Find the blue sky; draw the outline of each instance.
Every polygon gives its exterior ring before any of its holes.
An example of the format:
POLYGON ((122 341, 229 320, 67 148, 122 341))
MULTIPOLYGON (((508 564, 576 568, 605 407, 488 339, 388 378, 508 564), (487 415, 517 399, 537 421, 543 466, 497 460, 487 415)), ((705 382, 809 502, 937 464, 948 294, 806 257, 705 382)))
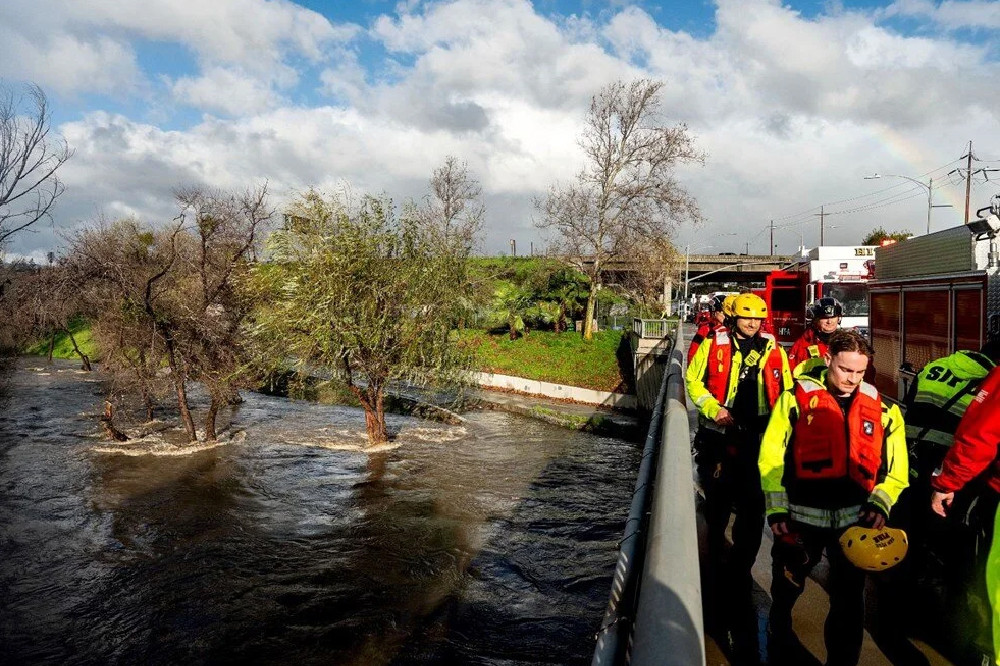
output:
MULTIPOLYGON (((449 154, 465 161, 482 184, 488 214, 482 250, 504 252, 513 236, 521 247, 542 243, 531 202, 551 184, 571 179, 583 162, 576 145, 590 97, 611 80, 646 77, 662 81, 663 120, 686 123, 709 157, 704 166, 679 168, 678 179, 698 198, 707 220, 701 228, 677 228, 676 244, 713 245, 715 250, 767 251, 763 228, 776 218, 779 252, 817 242, 819 206, 827 212, 827 241, 852 244, 873 226, 920 231, 926 222, 927 190, 901 178, 865 181, 875 171, 934 182, 933 203, 954 203, 955 209, 933 209, 935 229, 960 223, 965 187, 958 160, 972 139, 977 169, 1000 168, 999 3, 977 0, 866 2, 735 0, 676 2, 599 2, 587 0, 447 0, 384 2, 253 0, 5 0, 0 6, 0 77, 9 85, 33 80, 48 93, 55 127, 76 152, 61 174, 67 186, 51 225, 17 237, 7 254, 39 257, 61 245, 61 234, 100 217, 137 216, 152 222, 173 217, 172 189, 190 183, 233 188, 267 180, 277 206, 306 187, 389 191, 398 199, 423 196, 431 172, 449 154)), ((980 171, 973 179, 974 207, 982 207, 1000 189, 980 171)))

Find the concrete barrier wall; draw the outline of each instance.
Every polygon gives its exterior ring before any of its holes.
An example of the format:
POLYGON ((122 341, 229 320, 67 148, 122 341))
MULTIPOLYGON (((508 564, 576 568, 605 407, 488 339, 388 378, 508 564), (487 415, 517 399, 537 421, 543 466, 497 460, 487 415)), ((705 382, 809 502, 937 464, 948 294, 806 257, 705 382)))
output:
POLYGON ((599 391, 523 378, 491 373, 475 372, 471 374, 474 382, 481 386, 512 390, 533 395, 573 400, 582 403, 625 409, 634 409, 637 403, 635 395, 599 391))

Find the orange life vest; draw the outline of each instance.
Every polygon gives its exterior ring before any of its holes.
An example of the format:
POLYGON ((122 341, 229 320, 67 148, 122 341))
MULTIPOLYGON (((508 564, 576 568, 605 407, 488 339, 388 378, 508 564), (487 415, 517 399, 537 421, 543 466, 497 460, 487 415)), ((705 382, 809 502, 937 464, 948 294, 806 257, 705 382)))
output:
MULTIPOLYGON (((731 372, 732 356, 732 345, 728 330, 724 327, 719 327, 712 336, 712 348, 709 355, 705 385, 708 391, 724 406, 728 397, 728 384, 731 372)), ((761 373, 769 408, 773 407, 784 387, 782 379, 782 362, 780 353, 777 349, 774 336, 770 334, 761 332, 760 336, 774 345, 768 354, 761 373)))
POLYGON ((824 385, 801 379, 796 382, 795 393, 799 413, 794 428, 794 471, 799 480, 850 478, 869 493, 874 489, 883 449, 882 405, 877 391, 872 385, 863 382, 859 387, 846 416, 837 401, 824 385))

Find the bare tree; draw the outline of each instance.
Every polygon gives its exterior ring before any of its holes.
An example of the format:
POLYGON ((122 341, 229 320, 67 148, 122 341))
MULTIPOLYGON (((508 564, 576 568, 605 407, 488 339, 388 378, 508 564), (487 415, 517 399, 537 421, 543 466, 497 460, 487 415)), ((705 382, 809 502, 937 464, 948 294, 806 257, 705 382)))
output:
POLYGON ((593 98, 580 141, 586 160, 574 183, 552 186, 547 196, 534 202, 542 215, 536 226, 556 231, 554 251, 590 278, 583 337, 591 340, 597 294, 602 286, 603 274, 613 263, 628 261, 637 271, 644 268, 633 263, 644 248, 660 245, 667 240, 681 222, 700 222, 701 216, 696 200, 675 180, 674 169, 678 164, 704 161, 704 155, 695 148, 693 138, 684 124, 669 127, 659 124, 659 82, 639 80, 630 83, 616 82, 605 87, 593 98))
POLYGON ((238 400, 238 391, 246 382, 247 359, 242 327, 251 305, 235 285, 247 271, 264 227, 270 220, 266 186, 238 193, 189 188, 175 192, 181 211, 170 226, 156 230, 133 219, 76 232, 66 262, 82 285, 86 283, 91 312, 96 320, 95 330, 105 355, 105 366, 119 386, 134 386, 140 390, 148 417, 162 390, 158 370, 166 364, 182 424, 191 442, 198 437, 188 398, 188 382, 201 381, 209 391, 210 403, 204 420, 204 436, 208 441, 217 438, 216 421, 220 408, 238 400))
POLYGON ((190 247, 182 255, 185 266, 183 273, 197 279, 186 280, 187 289, 177 289, 174 294, 184 294, 184 298, 176 299, 174 308, 182 350, 193 379, 200 380, 209 391, 210 403, 204 422, 205 439, 216 440, 216 419, 220 408, 239 399, 238 391, 246 380, 242 326, 250 311, 250 303, 236 287, 237 281, 247 274, 250 260, 273 213, 267 202, 267 189, 265 185, 239 194, 195 188, 180 189, 175 193, 182 210, 181 216, 191 225, 190 247))
POLYGON ((447 156, 442 166, 434 170, 430 183, 432 194, 429 205, 429 211, 438 222, 445 239, 462 245, 470 252, 481 230, 485 207, 482 201, 482 190, 480 184, 470 174, 466 163, 460 162, 453 156, 447 156))
POLYGON ((50 115, 45 94, 37 85, 28 85, 24 94, 17 93, 12 87, 0 83, 0 248, 4 245, 12 235, 29 227, 44 218, 49 218, 54 202, 64 190, 64 186, 57 176, 57 170, 73 155, 63 138, 51 135, 50 115))

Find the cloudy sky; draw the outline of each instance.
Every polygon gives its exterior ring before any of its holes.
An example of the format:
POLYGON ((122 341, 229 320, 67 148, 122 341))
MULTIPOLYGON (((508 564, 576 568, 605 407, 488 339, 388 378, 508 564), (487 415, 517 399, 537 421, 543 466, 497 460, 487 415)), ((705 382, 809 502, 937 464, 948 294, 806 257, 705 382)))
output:
POLYGON ((134 215, 155 223, 174 216, 171 190, 184 184, 241 187, 266 180, 277 199, 312 185, 327 190, 349 181, 355 189, 388 192, 398 199, 424 194, 430 174, 449 154, 464 160, 483 186, 488 208, 484 252, 508 252, 513 238, 520 254, 543 240, 532 224, 532 199, 554 182, 572 179, 582 162, 576 142, 591 96, 611 80, 649 77, 663 82, 662 109, 665 123, 686 123, 709 156, 704 166, 680 168, 679 178, 698 199, 708 220, 699 228, 680 228, 674 240, 695 250, 767 252, 771 219, 779 253, 818 243, 820 205, 826 215, 826 243, 854 244, 873 226, 924 232, 928 189, 899 177, 863 180, 876 171, 933 183, 934 208, 934 230, 963 222, 967 143, 973 146, 972 208, 983 207, 1000 186, 1000 139, 1000 3, 989 0, 829 0, 676 0, 669 2, 570 0, 302 0, 3 0, 0 4, 0 77, 6 85, 34 81, 48 94, 55 128, 76 152, 60 173, 67 187, 50 224, 17 236, 8 254, 41 257, 60 246, 60 232, 95 219, 134 215))

